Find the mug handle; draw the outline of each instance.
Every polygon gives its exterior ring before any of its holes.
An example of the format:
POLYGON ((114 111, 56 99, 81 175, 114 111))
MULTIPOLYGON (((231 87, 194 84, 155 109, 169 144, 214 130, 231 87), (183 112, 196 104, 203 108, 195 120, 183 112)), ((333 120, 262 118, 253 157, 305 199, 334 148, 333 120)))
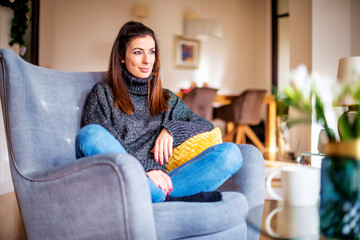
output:
POLYGON ((265 228, 267 232, 268 232, 270 236, 277 238, 280 238, 280 235, 279 235, 273 231, 273 229, 271 227, 271 221, 274 216, 275 215, 279 212, 283 211, 284 209, 283 207, 279 207, 275 209, 266 217, 265 224, 265 228))
POLYGON ((271 185, 272 180, 275 176, 280 175, 281 171, 281 169, 276 169, 278 170, 275 170, 268 175, 266 182, 266 188, 270 196, 277 200, 282 201, 284 200, 283 197, 276 193, 273 189, 271 185))

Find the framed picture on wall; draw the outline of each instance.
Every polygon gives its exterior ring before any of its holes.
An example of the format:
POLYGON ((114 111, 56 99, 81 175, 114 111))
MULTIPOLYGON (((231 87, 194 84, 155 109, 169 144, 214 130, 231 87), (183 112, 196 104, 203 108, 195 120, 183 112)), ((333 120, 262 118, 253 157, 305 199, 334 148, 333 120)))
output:
POLYGON ((199 62, 200 41, 195 39, 190 39, 179 36, 175 36, 175 63, 177 67, 194 68, 198 68, 199 62))

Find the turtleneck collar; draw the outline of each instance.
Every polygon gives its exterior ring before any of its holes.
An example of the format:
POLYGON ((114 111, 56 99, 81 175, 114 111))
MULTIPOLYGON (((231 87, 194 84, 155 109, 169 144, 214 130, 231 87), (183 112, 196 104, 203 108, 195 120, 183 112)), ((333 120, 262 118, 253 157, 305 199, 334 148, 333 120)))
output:
POLYGON ((139 95, 147 95, 148 93, 148 79, 146 78, 139 78, 134 76, 125 69, 125 67, 122 68, 122 70, 123 76, 127 85, 129 93, 139 95))

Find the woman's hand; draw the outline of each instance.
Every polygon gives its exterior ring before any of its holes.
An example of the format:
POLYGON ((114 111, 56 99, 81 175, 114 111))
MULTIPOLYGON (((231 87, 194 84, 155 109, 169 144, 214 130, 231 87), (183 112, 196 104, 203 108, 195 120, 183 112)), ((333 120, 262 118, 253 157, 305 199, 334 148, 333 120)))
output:
POLYGON ((160 161, 160 165, 164 165, 163 164, 165 160, 166 163, 172 154, 173 142, 173 138, 171 134, 169 133, 167 129, 163 128, 162 130, 156 139, 154 148, 150 151, 154 154, 154 158, 156 162, 160 161))
POLYGON ((156 185, 169 195, 170 193, 173 189, 171 178, 165 173, 161 170, 152 170, 146 173, 150 180, 156 185))

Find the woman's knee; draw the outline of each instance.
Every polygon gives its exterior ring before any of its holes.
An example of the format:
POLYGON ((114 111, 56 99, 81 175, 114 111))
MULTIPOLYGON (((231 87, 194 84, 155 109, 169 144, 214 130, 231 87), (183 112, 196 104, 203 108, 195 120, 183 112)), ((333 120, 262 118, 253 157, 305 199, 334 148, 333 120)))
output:
POLYGON ((101 153, 116 152, 122 152, 126 153, 126 151, 117 139, 106 129, 100 125, 96 124, 87 125, 80 130, 76 137, 76 153, 77 157, 81 157, 88 156, 101 153))
POLYGON ((222 150, 221 157, 222 155, 223 164, 222 164, 224 168, 227 168, 234 173, 238 171, 242 165, 243 161, 243 158, 241 152, 239 148, 236 144, 229 142, 225 142, 219 145, 221 152, 222 150))
POLYGON ((81 140, 82 139, 86 138, 86 139, 94 137, 100 135, 98 134, 104 131, 107 131, 104 127, 98 124, 89 124, 80 129, 77 135, 77 139, 81 140))
POLYGON ((76 137, 76 144, 77 146, 87 144, 85 145, 90 144, 94 142, 97 142, 100 136, 101 136, 101 132, 106 131, 107 131, 105 128, 100 125, 96 124, 89 124, 91 125, 87 125, 82 128, 81 128, 76 137))
POLYGON ((86 149, 90 148, 94 145, 96 145, 99 137, 99 133, 101 133, 101 131, 105 130, 101 125, 95 124, 89 124, 91 125, 87 125, 80 129, 77 135, 75 140, 77 157, 82 157, 87 155, 85 153, 86 149))

